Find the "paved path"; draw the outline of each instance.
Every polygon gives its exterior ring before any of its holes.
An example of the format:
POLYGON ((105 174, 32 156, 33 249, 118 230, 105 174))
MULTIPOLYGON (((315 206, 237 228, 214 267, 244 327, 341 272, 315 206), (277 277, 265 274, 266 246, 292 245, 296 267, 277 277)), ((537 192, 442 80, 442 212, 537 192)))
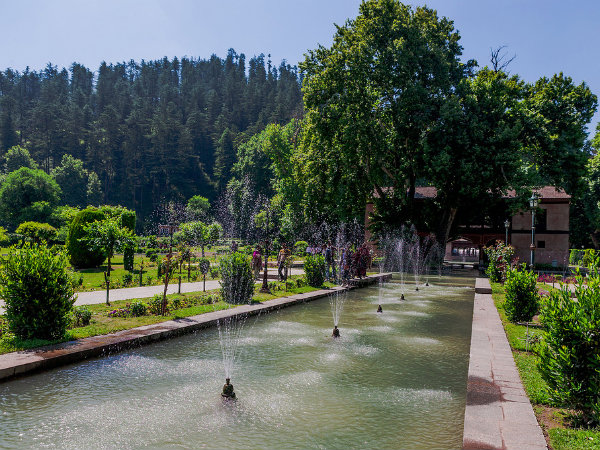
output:
MULTIPOLYGON (((162 294, 164 290, 164 285, 158 285, 156 286, 147 286, 127 288, 113 289, 110 292, 110 301, 129 300, 139 298, 148 298, 158 294, 162 294)), ((104 303, 106 300, 106 290, 100 291, 93 291, 77 293, 77 299, 74 305, 86 305, 104 303)), ((181 283, 181 293, 195 292, 203 290, 203 281, 197 282, 181 283)), ((219 280, 210 280, 206 282, 206 290, 216 289, 220 288, 220 284, 219 280)), ((168 294, 178 293, 178 285, 177 280, 173 280, 169 285, 168 290, 168 294)), ((302 269, 291 268, 291 275, 298 275, 304 273, 302 269)), ((269 269, 268 276, 277 276, 277 269, 269 269)), ((0 313, 4 313, 4 302, 0 299, 0 313)))
POLYGON ((524 450, 547 450, 546 442, 523 386, 497 310, 493 302, 488 279, 477 279, 474 306, 472 332, 463 439, 463 449, 524 450))

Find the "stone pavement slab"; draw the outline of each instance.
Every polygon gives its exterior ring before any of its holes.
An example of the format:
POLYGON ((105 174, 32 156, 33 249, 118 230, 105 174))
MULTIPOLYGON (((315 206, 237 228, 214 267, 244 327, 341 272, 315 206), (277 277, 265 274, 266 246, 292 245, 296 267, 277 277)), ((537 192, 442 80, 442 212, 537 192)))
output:
POLYGON ((492 299, 490 283, 488 279, 478 278, 476 282, 476 291, 474 305, 470 358, 468 378, 463 440, 463 449, 518 450, 547 450, 546 442, 524 389, 517 369, 498 313, 492 299))
MULTIPOLYGON (((200 315, 153 324, 122 331, 108 335, 96 336, 78 340, 25 351, 16 352, 0 355, 0 382, 20 375, 48 369, 83 360, 88 358, 108 355, 130 348, 177 336, 216 325, 219 319, 244 315, 255 315, 328 296, 333 292, 347 288, 338 287, 278 298, 258 304, 243 305, 200 315)), ((376 283, 380 278, 387 279, 392 278, 390 273, 369 276, 361 280, 352 280, 352 284, 348 289, 352 289, 376 283)))

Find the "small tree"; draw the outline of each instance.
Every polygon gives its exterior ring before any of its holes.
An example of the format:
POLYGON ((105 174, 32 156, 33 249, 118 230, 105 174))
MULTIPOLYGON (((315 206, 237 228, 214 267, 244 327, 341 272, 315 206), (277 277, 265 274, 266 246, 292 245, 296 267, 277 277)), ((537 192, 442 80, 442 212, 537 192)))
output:
POLYGON ((174 254, 170 252, 165 258, 160 261, 160 272, 163 279, 164 287, 163 294, 163 298, 161 306, 161 315, 166 315, 167 311, 167 292, 169 283, 181 258, 181 254, 174 254))
POLYGON ((96 208, 86 208, 76 214, 71 223, 67 238, 66 245, 69 255, 71 264, 75 267, 82 268, 98 267, 104 261, 105 257, 104 252, 100 249, 91 250, 88 244, 86 229, 91 223, 104 220, 105 216, 103 212, 96 208))
POLYGON ((29 221, 30 222, 25 222, 19 225, 16 230, 16 233, 22 235, 26 238, 36 243, 43 241, 49 242, 55 240, 57 235, 57 230, 52 226, 46 223, 42 223, 29 221))
POLYGON ((67 261, 64 254, 48 247, 44 244, 25 243, 21 249, 12 247, 7 258, 3 262, 3 267, 0 273, 0 296, 5 300, 6 316, 11 331, 20 338, 27 339, 37 338, 42 339, 52 339, 62 337, 70 321, 70 315, 75 301, 74 294, 73 282, 67 270, 67 261))
POLYGON ((210 262, 207 258, 203 258, 199 260, 199 269, 200 271, 203 275, 203 291, 205 291, 205 288, 206 276, 210 269, 210 262))
POLYGON ((533 272, 526 270, 526 264, 522 264, 520 271, 518 268, 506 270, 506 280, 505 285, 506 299, 504 306, 508 319, 513 322, 522 321, 530 321, 537 312, 539 308, 539 296, 537 288, 537 275, 533 272))
POLYGON ((222 279, 221 284, 221 290, 223 299, 228 303, 237 304, 249 303, 254 292, 254 280, 249 257, 239 252, 235 252, 222 258, 220 262, 221 275, 222 279))
POLYGON ((107 258, 107 270, 104 275, 107 289, 106 300, 106 304, 110 305, 109 299, 110 285, 111 260, 115 253, 121 251, 129 246, 133 246, 133 236, 130 230, 121 226, 120 220, 112 219, 105 219, 105 220, 91 223, 84 228, 87 235, 86 242, 90 249, 103 251, 107 258))
POLYGON ((585 425, 590 426, 600 423, 600 278, 596 271, 598 260, 596 260, 586 285, 582 276, 576 276, 575 299, 568 287, 564 286, 559 290, 553 290, 542 303, 540 318, 546 329, 540 348, 540 370, 550 389, 550 396, 559 403, 581 412, 581 420, 585 425))
POLYGON ((204 197, 199 195, 195 195, 189 199, 187 203, 186 208, 195 218, 202 220, 206 220, 208 216, 208 212, 210 208, 210 203, 208 199, 204 197))
POLYGON ((200 245, 203 258, 205 255, 205 247, 210 245, 218 240, 222 232, 222 228, 219 224, 215 223, 208 225, 200 221, 196 221, 192 222, 187 222, 180 225, 180 230, 176 237, 178 239, 189 245, 200 245))

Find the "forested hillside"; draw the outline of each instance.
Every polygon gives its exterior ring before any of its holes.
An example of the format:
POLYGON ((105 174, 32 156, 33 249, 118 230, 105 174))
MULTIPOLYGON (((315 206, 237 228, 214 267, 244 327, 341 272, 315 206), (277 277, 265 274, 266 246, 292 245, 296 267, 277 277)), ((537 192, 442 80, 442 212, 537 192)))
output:
POLYGON ((97 174, 100 179, 103 203, 121 205, 136 210, 139 218, 147 217, 161 202, 173 200, 185 201, 196 193, 212 199, 227 185, 236 156, 236 146, 261 130, 269 123, 287 123, 290 119, 301 116, 303 111, 298 70, 283 62, 277 68, 262 55, 247 60, 230 48, 225 60, 214 55, 209 59, 181 58, 112 64, 102 63, 96 73, 76 62, 68 69, 59 69, 51 64, 41 71, 27 70, 20 72, 8 69, 0 74, 0 152, 3 157, 14 144, 27 148, 39 166, 48 173, 61 164, 62 155, 68 154, 83 161, 86 169, 97 174))

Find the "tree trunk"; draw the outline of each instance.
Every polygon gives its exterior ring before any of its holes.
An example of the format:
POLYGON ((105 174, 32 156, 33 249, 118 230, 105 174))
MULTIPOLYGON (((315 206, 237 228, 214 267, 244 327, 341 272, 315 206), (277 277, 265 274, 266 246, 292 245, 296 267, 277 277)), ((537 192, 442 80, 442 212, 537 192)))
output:
POLYGON ((106 305, 110 306, 109 298, 110 286, 110 281, 111 263, 111 259, 109 256, 107 264, 107 270, 105 273, 105 281, 107 289, 106 298, 106 305))
POLYGON ((436 234, 436 239, 439 245, 442 246, 442 250, 445 251, 445 246, 448 240, 450 232, 458 211, 458 208, 454 207, 448 207, 443 211, 438 230, 436 234))

